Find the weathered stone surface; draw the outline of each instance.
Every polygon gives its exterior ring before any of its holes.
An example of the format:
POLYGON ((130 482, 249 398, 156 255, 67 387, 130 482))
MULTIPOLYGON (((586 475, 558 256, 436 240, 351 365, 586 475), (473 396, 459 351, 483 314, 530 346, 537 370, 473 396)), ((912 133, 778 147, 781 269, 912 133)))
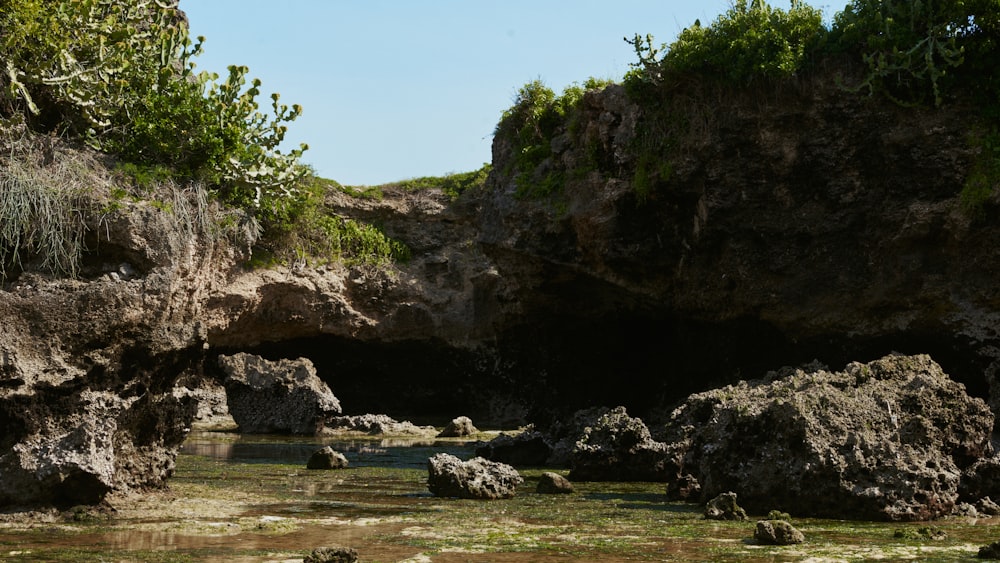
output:
POLYGON ((747 519, 747 515, 745 510, 737 504, 737 497, 736 493, 730 492, 725 492, 708 501, 705 506, 704 515, 704 519, 742 521, 747 519))
POLYGON ((449 422, 438 435, 440 437, 465 437, 473 435, 479 432, 469 417, 464 416, 460 416, 449 422))
POLYGON ((568 494, 574 492, 574 486, 567 478, 557 473, 546 471, 541 474, 536 488, 536 492, 542 494, 568 494))
POLYGON ((670 465, 669 496, 679 498, 696 481, 701 500, 729 490, 738 491, 742 506, 761 513, 776 505, 796 514, 833 517, 902 520, 925 520, 950 514, 957 501, 960 471, 988 452, 994 417, 982 400, 968 397, 963 386, 949 379, 928 356, 895 356, 864 364, 852 363, 841 372, 830 372, 815 366, 805 369, 786 369, 764 378, 693 395, 672 414, 667 430, 670 465))
MULTIPOLYGON (((71 148, 52 137, 38 172, 49 182, 58 182, 60 170, 74 169, 75 182, 88 188, 73 196, 74 214, 87 224, 77 277, 59 277, 45 271, 41 264, 47 258, 22 249, 20 267, 5 263, 6 278, 0 282, 0 506, 99 502, 109 494, 124 494, 162 485, 173 470, 176 453, 194 413, 190 400, 172 393, 179 378, 199 372, 205 338, 204 327, 197 320, 210 285, 217 282, 239 252, 211 242, 216 238, 194 219, 196 210, 210 220, 219 208, 197 200, 196 191, 166 185, 156 196, 170 203, 173 213, 125 197, 110 211, 102 200, 114 186, 112 173, 101 166, 102 160, 89 152, 71 148)), ((11 153, 6 130, 0 137, 6 170, 11 153)))
POLYGON ((754 534, 754 539, 761 544, 772 545, 791 545, 804 542, 805 538, 803 534, 789 523, 782 520, 762 520, 757 522, 754 534))
POLYGON ((303 561, 303 563, 353 563, 358 561, 358 554, 355 549, 346 547, 321 547, 313 550, 303 561))
POLYGON ((331 446, 327 446, 313 453, 307 463, 307 469, 319 470, 340 469, 348 467, 349 463, 346 457, 341 453, 336 451, 331 446))
POLYGON ((368 414, 364 415, 334 416, 327 418, 326 430, 334 434, 341 432, 359 432, 371 435, 406 436, 423 436, 432 437, 437 434, 437 430, 432 426, 418 426, 408 421, 398 421, 384 414, 368 414))
POLYGON ((653 440, 647 427, 640 419, 628 416, 625 407, 617 407, 602 414, 585 427, 570 455, 570 479, 578 481, 665 481, 667 475, 665 470, 666 450, 665 444, 653 440))
POLYGON ((317 375, 312 363, 307 359, 270 361, 252 354, 239 353, 231 356, 219 356, 219 365, 227 375, 225 385, 230 413, 243 433, 275 433, 316 434, 322 431, 327 417, 341 412, 340 404, 329 388, 317 375))
POLYGON ((523 483, 523 479, 515 469, 508 465, 483 459, 478 457, 464 462, 453 455, 442 453, 428 459, 428 488, 435 495, 441 497, 454 497, 470 499, 506 499, 514 496, 517 486, 523 483))

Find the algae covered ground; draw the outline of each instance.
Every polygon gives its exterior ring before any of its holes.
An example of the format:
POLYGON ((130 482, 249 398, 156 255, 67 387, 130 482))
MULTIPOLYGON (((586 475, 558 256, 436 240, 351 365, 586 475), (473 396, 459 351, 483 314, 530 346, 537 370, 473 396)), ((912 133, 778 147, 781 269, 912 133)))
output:
POLYGON ((351 468, 333 471, 305 470, 308 454, 330 440, 280 437, 245 437, 229 434, 198 434, 184 446, 168 490, 113 500, 103 509, 77 507, 60 512, 0 515, 0 561, 186 562, 191 561, 246 562, 299 561, 319 546, 353 546, 364 562, 703 561, 975 561, 978 547, 1000 539, 1000 520, 956 518, 931 523, 939 540, 917 532, 929 523, 867 523, 794 518, 793 523, 806 535, 806 543, 791 547, 760 546, 752 540, 754 523, 705 521, 698 505, 666 502, 661 483, 576 483, 576 492, 569 495, 541 495, 533 492, 542 469, 521 470, 526 480, 514 499, 488 502, 437 498, 427 493, 426 459, 440 450, 471 458, 473 446, 458 441, 357 440, 332 443, 347 454, 351 468))

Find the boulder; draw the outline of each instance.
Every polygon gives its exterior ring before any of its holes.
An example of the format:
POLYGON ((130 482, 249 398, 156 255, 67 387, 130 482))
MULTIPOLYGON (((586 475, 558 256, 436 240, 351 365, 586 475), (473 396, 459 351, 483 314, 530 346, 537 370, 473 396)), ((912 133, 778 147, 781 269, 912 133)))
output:
POLYGON ((647 427, 640 419, 628 416, 624 407, 618 407, 603 413, 585 427, 570 456, 570 479, 582 481, 665 481, 666 445, 653 440, 647 427))
POLYGON ((490 500, 512 498, 518 485, 523 484, 523 479, 515 469, 508 465, 483 459, 478 457, 464 462, 452 454, 440 453, 428 459, 428 488, 435 496, 490 500))
POLYGON ((761 514, 776 504, 796 514, 837 518, 904 520, 926 520, 950 514, 957 501, 961 471, 988 452, 994 416, 982 400, 968 396, 963 385, 953 382, 930 357, 891 355, 866 364, 852 363, 839 373, 815 365, 800 369, 786 368, 767 377, 693 395, 672 413, 666 428, 670 473, 667 490, 670 498, 706 499, 730 490, 738 491, 743 506, 761 514))
POLYGON ((313 550, 309 555, 304 558, 303 563, 355 563, 358 559, 358 555, 355 549, 344 547, 321 547, 313 550))
POLYGON ((543 472, 540 477, 536 490, 540 494, 567 494, 575 492, 572 483, 566 477, 554 472, 543 472))
POLYGON ((762 520, 757 522, 754 534, 754 539, 759 543, 769 545, 790 545, 804 542, 805 538, 803 534, 789 523, 782 520, 762 520))
POLYGON ((726 492, 721 494, 707 502, 705 507, 704 514, 704 519, 742 521, 747 519, 747 514, 743 508, 738 505, 736 501, 737 497, 736 493, 730 492, 726 492))
POLYGON ((227 376, 225 385, 230 413, 243 433, 273 433, 316 434, 322 431, 327 416, 341 412, 340 404, 327 385, 318 377, 311 361, 307 359, 269 361, 259 356, 243 353, 230 356, 219 356, 219 364, 227 376))
POLYGON ((450 421, 438 435, 438 437, 465 437, 470 436, 479 432, 477 428, 473 424, 471 419, 465 416, 461 416, 450 421))
POLYGON ((335 451, 331 446, 327 446, 313 453, 307 463, 307 469, 325 470, 330 469, 340 469, 348 467, 349 463, 346 457, 342 453, 335 451))
POLYGON ((486 443, 477 447, 475 451, 476 455, 487 459, 521 467, 546 465, 552 453, 552 448, 549 444, 544 434, 536 430, 531 429, 515 434, 509 434, 503 433, 486 443))

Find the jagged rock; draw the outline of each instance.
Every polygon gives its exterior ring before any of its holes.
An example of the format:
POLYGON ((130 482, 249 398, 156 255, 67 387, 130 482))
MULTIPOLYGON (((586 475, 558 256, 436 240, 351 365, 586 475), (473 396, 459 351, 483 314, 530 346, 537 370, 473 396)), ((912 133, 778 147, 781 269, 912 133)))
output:
POLYGON ((523 483, 523 479, 515 469, 508 465, 483 459, 478 457, 464 462, 450 454, 440 453, 428 459, 428 488, 437 497, 454 497, 470 499, 502 499, 514 497, 517 486, 523 483))
POLYGON ((624 407, 618 407, 602 414, 585 427, 571 454, 570 461, 570 479, 583 481, 666 481, 665 465, 665 444, 653 440, 647 427, 640 419, 628 416, 624 407))
MULTIPOLYGON (((63 396, 55 389, 16 401, 7 401, 5 407, 20 402, 23 408, 31 404, 31 410, 22 412, 20 420, 32 427, 4 426, 7 437, 2 439, 10 445, 0 456, 0 504, 49 504, 66 505, 98 503, 113 491, 127 491, 151 485, 162 485, 173 472, 176 450, 186 433, 183 421, 191 419, 193 407, 191 402, 168 395, 123 396, 107 391, 83 391, 76 395, 63 396), (149 435, 163 443, 149 443, 149 435)), ((0 419, 15 420, 9 412, 0 413, 0 419)))
POLYGON ((312 362, 307 359, 270 361, 252 354, 240 353, 230 356, 219 356, 219 366, 228 374, 225 382, 229 411, 243 433, 275 433, 316 434, 322 431, 327 416, 341 412, 340 404, 329 388, 317 375, 312 362))
POLYGON ((804 542, 805 538, 803 534, 789 523, 782 520, 762 520, 757 522, 754 534, 754 539, 761 544, 774 545, 790 545, 804 542))
POLYGON ((356 550, 352 548, 342 547, 321 547, 313 550, 309 555, 304 558, 303 563, 353 563, 358 561, 358 554, 356 550))
POLYGON ((348 467, 349 463, 346 457, 342 453, 335 451, 331 446, 327 446, 313 453, 307 463, 307 469, 323 470, 332 469, 340 469, 348 467))
POLYGON ((475 451, 476 455, 491 460, 521 467, 546 465, 552 453, 552 448, 548 443, 543 433, 533 429, 514 434, 503 433, 486 443, 477 447, 475 451))
POLYGON ((359 432, 372 435, 419 436, 431 437, 437 435, 437 430, 432 426, 418 426, 408 421, 398 421, 386 415, 367 414, 363 415, 340 416, 328 417, 326 424, 327 430, 335 434, 339 432, 359 432))
POLYGON ((473 424, 471 419, 465 416, 461 416, 450 421, 438 435, 438 437, 465 437, 470 436, 479 432, 477 428, 473 424))
POLYGON ((174 397, 190 397, 195 406, 195 414, 192 423, 192 429, 206 431, 220 431, 237 429, 237 425, 229 412, 225 388, 221 385, 213 382, 204 381, 194 385, 183 385, 174 388, 173 393, 174 397))
POLYGON ((568 494, 574 492, 574 488, 571 482, 565 477, 557 473, 548 471, 542 473, 535 491, 541 494, 568 494))
POLYGON ((745 510, 736 503, 737 496, 736 493, 728 492, 721 494, 707 502, 704 511, 704 518, 716 520, 729 520, 742 521, 747 519, 747 514, 745 510))
POLYGON ((680 483, 699 482, 702 500, 728 490, 738 490, 743 506, 760 513, 777 504, 797 514, 831 517, 900 520, 926 520, 950 514, 957 501, 960 471, 988 452, 994 417, 982 400, 968 396, 963 386, 952 381, 930 357, 893 355, 866 364, 852 363, 841 372, 829 372, 816 365, 805 369, 784 369, 768 377, 693 395, 673 413, 667 428, 670 476, 667 494, 676 499, 680 483))

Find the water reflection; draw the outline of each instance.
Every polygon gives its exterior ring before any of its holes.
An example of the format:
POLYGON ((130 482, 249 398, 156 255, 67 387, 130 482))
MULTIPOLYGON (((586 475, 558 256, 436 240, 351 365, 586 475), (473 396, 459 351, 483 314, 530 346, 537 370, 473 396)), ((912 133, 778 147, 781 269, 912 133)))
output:
POLYGON ((434 439, 399 437, 363 439, 332 439, 328 437, 314 437, 267 435, 246 435, 223 433, 198 433, 190 435, 181 447, 181 453, 228 461, 246 463, 305 464, 315 451, 327 445, 345 455, 352 467, 425 467, 428 459, 437 453, 446 452, 463 458, 472 457, 476 443, 434 439))

